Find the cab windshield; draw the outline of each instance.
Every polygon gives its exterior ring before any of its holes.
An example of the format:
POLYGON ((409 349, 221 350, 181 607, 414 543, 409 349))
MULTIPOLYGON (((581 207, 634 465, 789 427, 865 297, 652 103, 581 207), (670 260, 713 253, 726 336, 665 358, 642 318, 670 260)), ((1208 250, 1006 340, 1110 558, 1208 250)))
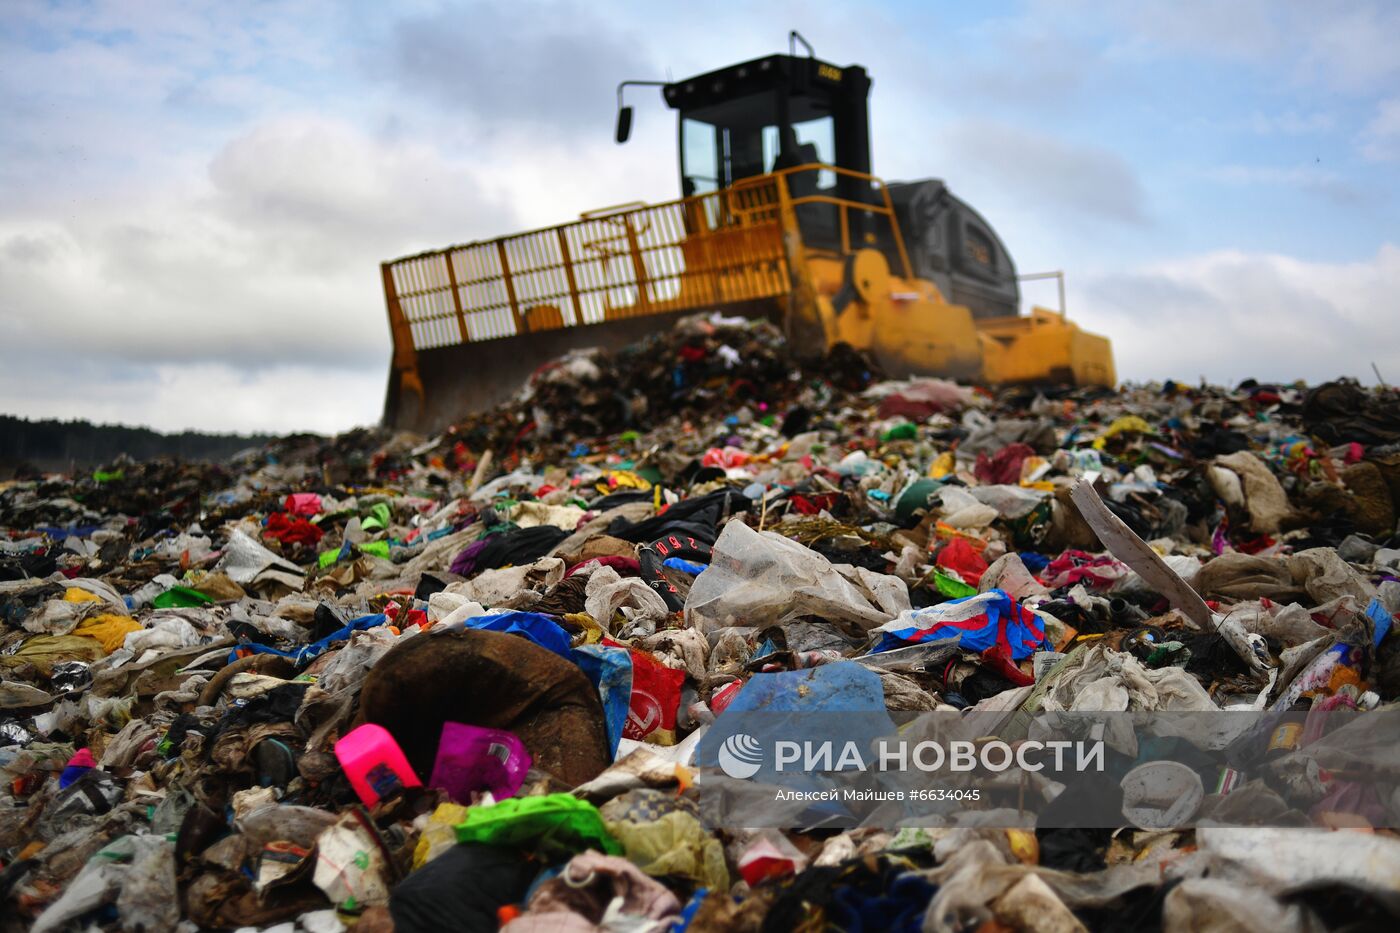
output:
MULTIPOLYGON (((798 165, 814 163, 835 164, 835 134, 833 118, 820 101, 808 99, 781 100, 776 91, 766 91, 682 114, 680 148, 683 195, 689 196, 728 187, 739 180, 798 165), (801 110, 801 120, 784 121, 781 109, 801 110)), ((816 186, 827 189, 835 184, 834 172, 822 171, 816 186)))

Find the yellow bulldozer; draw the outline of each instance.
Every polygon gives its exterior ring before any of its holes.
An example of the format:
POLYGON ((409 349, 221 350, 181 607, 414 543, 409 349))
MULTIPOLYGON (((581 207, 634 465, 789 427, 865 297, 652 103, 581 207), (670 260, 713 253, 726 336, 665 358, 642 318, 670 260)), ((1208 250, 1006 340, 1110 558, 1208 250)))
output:
POLYGON ((842 341, 871 355, 888 376, 937 375, 995 384, 1031 382, 1114 385, 1115 373, 1108 339, 1081 330, 1064 316, 1062 276, 1058 312, 1038 307, 1020 315, 1020 278, 1005 247, 985 219, 936 180, 886 184, 870 173, 868 101, 871 80, 863 66, 836 66, 791 50, 675 82, 625 81, 618 88, 617 142, 628 139, 634 111, 622 101, 627 86, 658 86, 665 105, 678 112, 681 199, 657 204, 633 203, 590 212, 570 223, 404 257, 381 266, 394 350, 383 421, 389 426, 429 431, 504 400, 538 367, 573 348, 626 345, 684 315, 710 310, 770 319, 784 329, 797 354, 817 358, 842 341))

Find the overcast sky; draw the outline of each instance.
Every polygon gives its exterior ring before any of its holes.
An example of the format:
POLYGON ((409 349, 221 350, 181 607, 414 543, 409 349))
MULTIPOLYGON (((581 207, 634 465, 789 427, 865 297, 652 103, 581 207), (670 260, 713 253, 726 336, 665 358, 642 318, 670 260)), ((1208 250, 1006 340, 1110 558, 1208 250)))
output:
MULTIPOLYGON (((564 221, 600 205, 677 197, 674 117, 653 94, 639 92, 633 142, 611 142, 615 83, 624 78, 676 78, 787 48, 787 29, 801 29, 823 59, 870 68, 874 171, 888 179, 942 178, 996 227, 1022 272, 1066 268, 1071 316, 1114 340, 1120 379, 1326 379, 1343 373, 1400 382, 1400 4, 1316 0, 823 4, 715 4, 503 2, 499 3, 11 2, 0 12, 0 412, 210 430, 341 430, 379 418, 391 349, 377 263, 407 253, 564 221)), ((1054 303, 1053 284, 1028 286, 1027 299, 1054 303)))

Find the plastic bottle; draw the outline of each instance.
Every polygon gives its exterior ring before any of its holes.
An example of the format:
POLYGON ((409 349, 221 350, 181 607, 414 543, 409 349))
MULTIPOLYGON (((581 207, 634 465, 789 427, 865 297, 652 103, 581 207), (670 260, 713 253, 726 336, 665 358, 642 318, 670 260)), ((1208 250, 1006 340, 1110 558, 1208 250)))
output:
POLYGON ((422 782, 413 771, 398 744, 387 730, 377 724, 367 723, 356 728, 336 742, 334 752, 355 791, 366 806, 373 806, 383 799, 404 788, 421 786, 422 782))

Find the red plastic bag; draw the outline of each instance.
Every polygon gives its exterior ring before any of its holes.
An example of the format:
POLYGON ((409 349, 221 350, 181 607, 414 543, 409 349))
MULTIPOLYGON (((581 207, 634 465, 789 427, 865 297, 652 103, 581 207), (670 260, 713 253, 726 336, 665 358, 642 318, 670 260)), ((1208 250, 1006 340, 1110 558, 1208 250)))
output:
POLYGON ((723 713, 738 694, 744 685, 743 681, 737 680, 726 684, 713 692, 710 702, 710 710, 717 716, 723 713))
POLYGON ((1083 551, 1070 549, 1063 552, 1046 566, 1039 576, 1041 582, 1052 589, 1082 583, 1089 589, 1108 589, 1131 571, 1127 566, 1109 555, 1092 555, 1083 551))
POLYGON ((938 552, 935 562, 936 566, 955 571, 962 580, 970 586, 977 587, 983 574, 988 568, 989 564, 967 540, 962 538, 954 538, 938 552))
POLYGON ((1023 461, 1035 455, 1034 449, 1023 443, 1017 442, 1007 445, 990 458, 979 452, 974 470, 978 479, 984 483, 992 484, 1019 485, 1023 461))
POLYGON ((728 469, 746 465, 751 459, 751 455, 741 449, 733 447, 717 447, 708 449, 703 455, 701 462, 703 467, 718 467, 728 469))
POLYGON ((324 533, 320 527, 309 522, 304 518, 291 516, 283 512, 277 512, 269 515, 263 534, 267 537, 274 538, 285 544, 301 543, 315 546, 321 539, 324 533))
POLYGON ((284 503, 284 510, 291 515, 307 518, 311 517, 321 512, 323 507, 321 497, 315 493, 294 493, 287 496, 284 503))
POLYGON ((647 652, 629 648, 633 666, 632 690, 628 719, 623 732, 625 739, 645 740, 662 745, 671 745, 676 743, 675 721, 686 672, 665 667, 647 652))

